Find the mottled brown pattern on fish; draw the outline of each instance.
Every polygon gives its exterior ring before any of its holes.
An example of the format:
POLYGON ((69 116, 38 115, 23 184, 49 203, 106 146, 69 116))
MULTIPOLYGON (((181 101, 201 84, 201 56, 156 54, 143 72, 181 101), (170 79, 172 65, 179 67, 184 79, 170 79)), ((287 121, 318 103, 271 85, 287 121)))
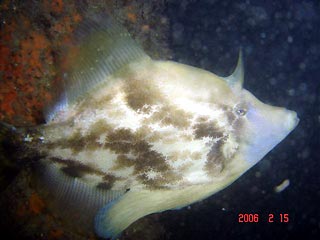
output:
POLYGON ((150 168, 158 172, 167 172, 171 170, 170 166, 166 163, 166 157, 164 156, 160 153, 153 150, 151 150, 151 146, 149 144, 145 144, 143 149, 141 149, 137 152, 136 153, 135 165, 134 165, 136 173, 140 173, 146 171, 148 171, 150 168))
POLYGON ((149 108, 142 108, 146 105, 150 105, 149 106, 156 104, 163 101, 163 97, 159 88, 150 81, 142 79, 129 79, 129 80, 125 82, 124 89, 124 90, 126 94, 126 100, 128 104, 132 109, 136 111, 141 110, 148 112, 149 108))
POLYGON ((225 139, 222 139, 217 142, 218 143, 213 144, 213 145, 210 151, 207 155, 207 159, 205 165, 205 169, 209 176, 213 176, 218 175, 222 172, 225 166, 226 160, 223 154, 223 153, 222 149, 225 142, 225 139))
POLYGON ((103 181, 98 184, 97 183, 97 188, 107 190, 112 189, 113 186, 116 181, 120 179, 112 175, 108 174, 103 177, 103 181))
MULTIPOLYGON (((232 132, 227 132, 223 127, 219 127, 217 122, 213 120, 209 120, 209 116, 203 116, 199 117, 193 127, 194 131, 195 138, 198 139, 205 137, 209 137, 213 138, 212 146, 210 151, 207 155, 206 163, 204 168, 209 176, 214 176, 218 175, 222 172, 226 164, 232 159, 227 159, 224 154, 223 150, 227 143, 227 141, 230 135, 234 135, 234 133, 238 131, 240 134, 241 123, 243 120, 237 117, 233 112, 231 107, 221 105, 221 108, 226 116, 228 121, 228 124, 232 125, 233 129, 232 132)), ((227 158, 232 158, 233 156, 232 154, 227 158)), ((238 140, 236 136, 235 140, 238 140)))
POLYGON ((125 167, 130 167, 134 166, 135 162, 135 158, 129 157, 125 154, 119 154, 116 161, 117 161, 116 165, 111 169, 115 171, 116 171, 125 167))
MULTIPOLYGON (((226 159, 224 155, 223 149, 228 139, 230 133, 224 132, 227 131, 223 128, 218 126, 217 122, 213 120, 209 120, 209 117, 205 116, 202 116, 197 119, 197 123, 193 126, 195 138, 197 139, 205 137, 210 137, 214 139, 212 143, 212 147, 210 151, 207 155, 205 166, 205 170, 209 176, 215 176, 221 173, 224 169, 225 165, 230 159, 226 159)), ((227 117, 229 124, 233 124, 233 128, 240 127, 235 125, 239 121, 233 113, 231 108, 227 106, 223 107, 222 108, 227 117)))
POLYGON ((114 94, 108 93, 107 93, 105 94, 99 98, 96 98, 92 96, 86 98, 84 99, 86 100, 79 104, 79 107, 77 108, 79 113, 83 112, 88 109, 88 106, 92 106, 96 109, 104 109, 111 101, 114 97, 114 94))
POLYGON ((200 152, 192 152, 191 155, 191 159, 194 160, 200 160, 201 159, 202 153, 200 152))
POLYGON ((236 119, 236 116, 231 108, 226 107, 225 112, 224 112, 227 118, 229 124, 233 124, 236 119))
POLYGON ((171 152, 169 156, 169 159, 172 161, 177 161, 179 159, 180 155, 178 151, 173 151, 175 152, 171 152))
POLYGON ((60 168, 62 172, 70 177, 77 178, 82 178, 86 175, 93 175, 100 176, 102 180, 101 182, 97 184, 97 187, 106 190, 108 190, 112 188, 114 184, 117 180, 121 180, 121 178, 113 176, 113 175, 105 173, 97 169, 81 163, 73 160, 65 159, 53 158, 48 159, 52 162, 61 164, 64 165, 60 168))
MULTIPOLYGON (((78 129, 67 139, 62 139, 47 145, 51 147, 57 147, 71 149, 74 154, 86 150, 95 150, 98 148, 102 148, 110 150, 119 155, 118 156, 113 170, 122 169, 128 167, 134 167, 134 171, 133 173, 142 183, 151 188, 156 188, 166 183, 171 183, 179 180, 181 176, 173 172, 167 162, 165 156, 151 149, 151 142, 146 142, 145 137, 146 131, 139 130, 134 132, 131 130, 126 128, 112 129, 104 120, 100 120, 91 126, 87 134, 82 134, 78 129), (161 176, 153 179, 149 179, 146 173, 150 170, 161 173, 161 176), (99 144, 98 140, 102 134, 106 134, 105 139, 103 144, 99 144), (129 152, 133 157, 133 159, 126 157, 129 152)), ((74 177, 81 177, 86 171, 95 170, 89 167, 87 168, 81 165, 69 164, 62 170, 67 174, 74 177)), ((100 187, 106 186, 106 183, 100 185, 100 187)), ((157 138, 161 138, 160 134, 157 138)))
POLYGON ((191 167, 192 169, 193 165, 191 162, 186 162, 188 163, 185 163, 179 167, 179 171, 183 172, 187 172, 191 167))
POLYGON ((192 160, 200 160, 202 155, 200 152, 192 152, 188 150, 183 150, 185 151, 177 151, 171 152, 169 157, 170 161, 176 161, 181 159, 185 160, 189 158, 192 160))
POLYGON ((139 138, 143 138, 150 143, 161 141, 163 139, 164 135, 163 133, 160 134, 159 132, 155 131, 151 128, 147 126, 143 126, 136 130, 135 135, 141 137, 139 138))
POLYGON ((118 154, 122 154, 127 153, 129 152, 133 142, 135 142, 134 136, 129 129, 126 129, 123 128, 115 130, 113 132, 109 133, 106 137, 106 141, 104 145, 104 147, 113 151, 118 154))
POLYGON ((112 127, 106 123, 107 122, 103 120, 99 120, 90 127, 90 131, 88 134, 84 135, 81 133, 80 129, 74 131, 74 133, 68 138, 66 138, 60 139, 54 142, 48 142, 44 145, 50 149, 51 149, 59 147, 62 148, 66 148, 70 149, 74 152, 72 153, 77 153, 82 151, 86 149, 89 150, 94 150, 98 148, 100 146, 98 142, 97 142, 101 134, 110 132, 112 127))
POLYGON ((99 120, 92 125, 91 124, 90 131, 89 135, 92 136, 101 136, 99 135, 103 133, 107 133, 111 131, 112 131, 113 127, 106 122, 107 121, 100 119, 102 120, 99 120))
POLYGON ((81 151, 85 148, 87 140, 86 142, 86 140, 82 135, 80 131, 81 130, 77 130, 67 139, 62 139, 55 142, 49 145, 52 148, 60 147, 63 148, 68 148, 72 150, 74 152, 72 153, 77 153, 81 151))
POLYGON ((173 105, 163 105, 162 107, 151 116, 152 117, 145 122, 149 123, 154 122, 158 122, 163 126, 171 125, 180 129, 189 127, 191 118, 192 118, 192 114, 185 111, 173 105))
POLYGON ((80 178, 84 176, 85 174, 90 173, 94 173, 91 168, 85 165, 79 164, 75 165, 67 165, 66 167, 62 167, 61 170, 67 175, 71 177, 80 178))
POLYGON ((162 94, 158 86, 154 84, 147 80, 141 79, 137 80, 135 79, 131 79, 126 82, 124 89, 126 96, 126 100, 129 107, 138 112, 149 113, 152 108, 150 106, 156 105, 161 107, 148 119, 144 123, 151 123, 158 122, 164 126, 168 125, 172 125, 179 128, 184 128, 188 126, 192 115, 177 107, 169 103, 168 99, 164 96, 162 94))
POLYGON ((242 129, 243 129, 245 122, 246 121, 242 118, 240 117, 238 118, 234 121, 232 126, 233 126, 235 136, 238 141, 240 137, 241 138, 242 129))
POLYGON ((159 172, 160 176, 158 176, 154 178, 149 178, 146 172, 144 172, 138 176, 138 179, 150 189, 162 189, 166 188, 166 185, 169 184, 175 184, 180 178, 178 179, 176 175, 171 172, 159 172))
MULTIPOLYGON (((161 142, 167 144, 171 144, 175 142, 176 142, 177 136, 171 132, 161 132, 155 131, 151 128, 145 125, 142 126, 142 127, 136 130, 135 135, 140 137, 142 139, 143 137, 143 139, 151 144, 155 142, 161 142)), ((181 135, 181 139, 186 140, 192 140, 192 134, 181 135)))
POLYGON ((116 161, 116 164, 112 170, 116 170, 128 167, 133 167, 134 169, 133 174, 137 176, 139 180, 149 188, 158 188, 166 183, 170 183, 178 181, 181 177, 172 171, 172 170, 166 161, 166 157, 160 153, 152 150, 150 143, 146 142, 144 139, 139 137, 135 133, 128 129, 118 129, 113 132, 107 136, 106 141, 105 147, 119 154, 116 161), (161 177, 154 179, 149 179, 146 173, 151 170, 155 172, 161 173, 161 177), (125 154, 129 154, 130 152, 131 156, 129 157, 125 154))
POLYGON ((195 138, 198 139, 200 139, 204 137, 220 138, 223 136, 224 132, 219 126, 218 128, 217 122, 213 120, 207 121, 205 117, 203 117, 198 119, 197 123, 193 126, 195 138))
POLYGON ((236 136, 239 136, 240 133, 242 128, 243 128, 243 124, 244 122, 243 118, 236 115, 233 108, 229 106, 225 105, 221 105, 221 109, 223 110, 225 115, 226 115, 228 122, 229 125, 232 125, 233 129, 234 132, 236 136))
POLYGON ((61 169, 65 174, 71 177, 82 177, 86 174, 92 174, 101 176, 105 176, 105 173, 87 165, 85 165, 77 161, 73 160, 56 158, 52 158, 48 159, 52 162, 57 163, 64 165, 61 169))
POLYGON ((185 133, 187 134, 180 136, 182 140, 187 141, 192 141, 194 139, 194 135, 193 134, 189 134, 185 133))
MULTIPOLYGON (((114 97, 114 95, 112 94, 105 94, 107 95, 103 95, 103 97, 98 99, 94 99, 94 98, 90 101, 92 101, 92 106, 95 106, 96 109, 104 109, 106 105, 110 103, 110 102, 114 97)), ((89 102, 89 103, 85 105, 90 106, 91 103, 89 102)))
POLYGON ((170 145, 170 144, 174 144, 177 140, 177 136, 170 136, 166 137, 163 137, 162 141, 161 139, 162 143, 170 145))
POLYGON ((134 173, 138 175, 138 179, 149 188, 163 188, 167 184, 173 184, 178 182, 183 177, 179 174, 174 172, 169 165, 165 162, 166 158, 162 154, 149 149, 144 152, 139 154, 134 160, 134 173), (146 175, 149 170, 155 171, 161 175, 152 180, 146 175))
MULTIPOLYGON (((100 120, 96 122, 90 127, 90 129, 89 133, 81 137, 83 144, 84 142, 83 149, 92 150, 98 149, 96 148, 99 147, 98 139, 103 132, 105 134, 111 131, 112 127, 109 125, 103 120, 100 120)), ((73 138, 74 141, 76 141, 76 138, 73 138)))

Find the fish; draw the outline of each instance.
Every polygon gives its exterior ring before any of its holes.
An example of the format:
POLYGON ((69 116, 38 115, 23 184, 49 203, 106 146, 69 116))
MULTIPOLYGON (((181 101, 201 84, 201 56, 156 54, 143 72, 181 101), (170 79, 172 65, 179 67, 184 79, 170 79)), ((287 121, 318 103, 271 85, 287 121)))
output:
POLYGON ((48 104, 45 111, 46 123, 38 126, 18 128, 2 123, 0 128, 1 142, 19 149, 19 162, 23 164, 24 159, 33 159, 40 184, 51 193, 52 206, 58 209, 64 217, 84 227, 93 228, 98 237, 115 239, 132 223, 147 215, 173 209, 179 209, 204 199, 227 187, 257 163, 298 125, 299 119, 296 112, 263 103, 243 87, 244 75, 242 51, 240 51, 236 68, 230 76, 223 77, 199 68, 168 60, 153 60, 130 35, 127 30, 110 17, 94 17, 86 18, 74 32, 74 41, 63 62, 64 68, 62 72, 63 88, 52 103, 48 104))

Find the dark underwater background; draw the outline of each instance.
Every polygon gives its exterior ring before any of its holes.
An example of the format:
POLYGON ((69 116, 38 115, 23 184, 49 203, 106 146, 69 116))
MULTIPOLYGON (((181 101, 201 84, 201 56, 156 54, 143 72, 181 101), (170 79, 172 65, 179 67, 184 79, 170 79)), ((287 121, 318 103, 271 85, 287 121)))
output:
MULTIPOLYGON (((56 66, 59 59, 59 46, 72 26, 72 21, 77 21, 79 8, 92 8, 112 13, 136 38, 151 56, 157 59, 170 59, 208 70, 225 77, 231 73, 236 63, 240 46, 244 52, 245 80, 244 87, 264 102, 296 111, 300 119, 299 125, 288 137, 271 151, 267 156, 229 187, 207 199, 177 211, 168 211, 146 217, 135 223, 124 232, 120 239, 320 239, 320 156, 320 1, 312 1, 211 0, 125 1, 70 1, 56 0, 54 1, 1 1, 0 18, 1 22, 0 43, 0 120, 19 126, 33 125, 43 123, 42 109, 50 90, 49 82, 58 77, 59 71, 56 66), (259 221, 239 223, 239 214, 259 214, 259 221), (279 193, 274 188, 286 180, 290 182, 289 186, 279 193), (281 222, 280 215, 288 214, 290 222, 281 222), (274 223, 268 223, 269 213, 274 215, 274 223)), ((12 239, 96 239, 93 235, 84 236, 75 234, 58 222, 45 209, 45 202, 36 192, 30 182, 30 169, 24 169, 18 176, 18 180, 13 180, 8 189, 1 193, 1 231, 12 239)))

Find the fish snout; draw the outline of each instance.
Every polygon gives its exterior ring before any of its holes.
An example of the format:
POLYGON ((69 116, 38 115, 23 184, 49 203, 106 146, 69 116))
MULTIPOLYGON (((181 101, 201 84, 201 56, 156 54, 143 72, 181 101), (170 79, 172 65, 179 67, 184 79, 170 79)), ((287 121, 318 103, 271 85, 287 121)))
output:
POLYGON ((287 110, 286 111, 286 118, 284 119, 283 120, 287 129, 289 130, 293 130, 298 124, 300 120, 295 111, 287 110))

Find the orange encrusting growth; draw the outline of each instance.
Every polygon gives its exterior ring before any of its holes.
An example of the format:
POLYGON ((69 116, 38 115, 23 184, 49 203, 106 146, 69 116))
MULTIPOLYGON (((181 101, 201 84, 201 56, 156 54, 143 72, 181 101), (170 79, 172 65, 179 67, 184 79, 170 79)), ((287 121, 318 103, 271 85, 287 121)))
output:
POLYGON ((127 17, 131 22, 135 23, 137 21, 137 17, 134 13, 130 12, 127 13, 127 17))
POLYGON ((62 0, 56 0, 48 1, 50 0, 45 0, 43 4, 43 8, 45 9, 49 9, 53 12, 58 14, 63 12, 64 7, 65 7, 64 5, 64 1, 62 0))
POLYGON ((2 78, 0 82, 0 120, 18 124, 29 123, 34 123, 41 118, 40 113, 44 103, 49 94, 38 94, 45 91, 46 85, 39 80, 47 73, 50 72, 50 66, 53 62, 49 49, 50 43, 46 36, 35 30, 28 31, 25 35, 20 32, 24 33, 29 29, 31 24, 29 20, 22 15, 19 20, 19 26, 14 18, 9 24, 3 24, 3 30, 0 34, 0 51, 1 55, 0 66, 0 70, 2 78), (17 118, 16 114, 19 114, 19 118, 17 118))
POLYGON ((49 235, 49 239, 61 239, 63 237, 63 233, 65 233, 60 229, 54 229, 50 231, 49 235))
MULTIPOLYGON (((0 120, 16 125, 31 125, 38 124, 44 121, 43 109, 47 102, 51 101, 52 97, 52 93, 51 89, 57 79, 60 79, 58 62, 60 61, 61 48, 70 42, 70 36, 75 25, 81 21, 82 17, 75 9, 72 2, 60 0, 50 1, 45 0, 37 7, 41 8, 42 13, 50 23, 49 27, 44 28, 36 24, 36 16, 32 16, 26 15, 22 12, 18 12, 9 16, 1 25, 0 39, 0 120), (54 17, 51 16, 52 11, 58 16, 54 17)), ((0 13, 10 9, 10 3, 4 2, 0 7, 0 13)))
POLYGON ((32 193, 29 199, 29 208, 31 213, 36 214, 40 214, 43 210, 45 206, 44 202, 40 197, 38 194, 34 193, 32 193))
POLYGON ((27 196, 27 201, 21 204, 17 207, 16 212, 17 216, 22 217, 27 217, 33 215, 35 215, 44 214, 45 204, 43 200, 36 192, 32 192, 28 198, 27 196))

